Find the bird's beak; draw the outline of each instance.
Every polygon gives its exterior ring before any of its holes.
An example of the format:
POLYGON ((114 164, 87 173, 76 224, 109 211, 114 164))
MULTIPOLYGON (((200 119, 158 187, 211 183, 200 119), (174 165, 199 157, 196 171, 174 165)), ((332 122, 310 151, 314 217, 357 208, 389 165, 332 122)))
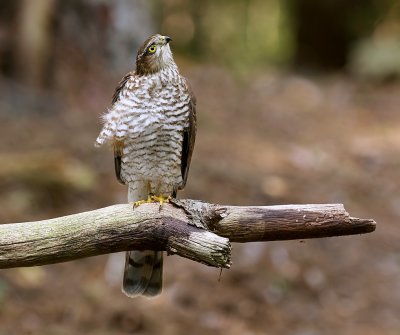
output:
POLYGON ((165 40, 165 44, 168 44, 172 39, 168 36, 163 36, 165 40))

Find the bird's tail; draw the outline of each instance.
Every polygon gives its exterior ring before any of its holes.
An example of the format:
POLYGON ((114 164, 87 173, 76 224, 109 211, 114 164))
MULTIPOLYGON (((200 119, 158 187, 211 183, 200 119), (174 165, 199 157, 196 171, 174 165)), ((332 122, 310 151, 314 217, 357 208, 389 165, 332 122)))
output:
MULTIPOLYGON (((148 297, 152 297, 160 294, 162 290, 163 264, 163 251, 146 250, 144 251, 128 251, 126 254, 126 259, 122 289, 125 294, 130 297, 134 297, 139 295, 143 295, 148 297)), ((143 188, 136 187, 140 185, 133 185, 129 183, 128 201, 131 202, 147 199, 149 192, 143 184, 143 188)))
POLYGON ((123 282, 123 292, 130 297, 134 297, 140 295, 151 297, 160 294, 162 290, 163 252, 161 251, 145 250, 147 251, 128 251, 126 254, 126 259, 123 282))

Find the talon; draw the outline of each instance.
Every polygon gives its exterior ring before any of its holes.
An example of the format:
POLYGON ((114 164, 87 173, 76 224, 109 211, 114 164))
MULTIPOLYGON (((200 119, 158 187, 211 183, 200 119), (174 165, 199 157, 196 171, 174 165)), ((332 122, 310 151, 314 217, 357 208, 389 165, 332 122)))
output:
POLYGON ((166 197, 162 196, 151 195, 150 197, 152 200, 152 202, 158 202, 159 204, 159 211, 161 211, 162 207, 163 204, 169 202, 170 198, 171 198, 170 196, 166 197))

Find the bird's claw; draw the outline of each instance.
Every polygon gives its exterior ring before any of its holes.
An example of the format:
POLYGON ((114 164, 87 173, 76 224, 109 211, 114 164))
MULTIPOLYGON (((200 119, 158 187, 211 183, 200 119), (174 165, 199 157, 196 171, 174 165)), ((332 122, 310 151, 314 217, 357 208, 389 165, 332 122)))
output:
POLYGON ((163 204, 166 203, 170 202, 171 196, 165 197, 166 196, 162 196, 150 195, 152 202, 158 202, 159 204, 159 211, 161 211, 162 207, 163 204))
POLYGON ((152 194, 148 196, 147 200, 140 200, 133 203, 133 207, 134 209, 141 205, 145 203, 159 203, 159 211, 161 211, 162 207, 163 204, 166 203, 170 202, 171 196, 166 197, 164 196, 157 196, 152 194))

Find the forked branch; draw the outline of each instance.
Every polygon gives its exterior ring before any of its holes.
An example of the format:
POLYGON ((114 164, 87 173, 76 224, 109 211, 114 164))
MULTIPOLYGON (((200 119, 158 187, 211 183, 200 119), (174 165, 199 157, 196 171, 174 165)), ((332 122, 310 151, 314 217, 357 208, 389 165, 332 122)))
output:
POLYGON ((173 204, 164 204, 160 210, 158 204, 144 204, 135 209, 129 204, 121 204, 91 211, 42 221, 6 224, 0 225, 0 268, 31 266, 62 262, 92 256, 127 250, 142 250, 146 249, 165 250, 169 254, 176 254, 211 266, 229 268, 231 263, 231 242, 248 242, 315 238, 368 233, 375 230, 376 224, 372 219, 361 219, 349 217, 342 204, 299 205, 268 206, 256 207, 221 206, 194 200, 175 200, 173 204))

